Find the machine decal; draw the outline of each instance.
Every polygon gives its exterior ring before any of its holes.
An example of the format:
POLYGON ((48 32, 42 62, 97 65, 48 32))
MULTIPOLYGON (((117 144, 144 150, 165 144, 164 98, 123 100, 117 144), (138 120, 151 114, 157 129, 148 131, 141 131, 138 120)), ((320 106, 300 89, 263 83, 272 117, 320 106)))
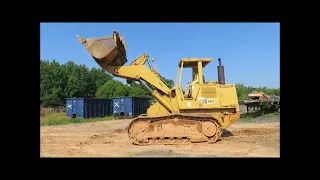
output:
POLYGON ((207 99, 207 104, 215 104, 215 102, 216 104, 215 99, 207 99))

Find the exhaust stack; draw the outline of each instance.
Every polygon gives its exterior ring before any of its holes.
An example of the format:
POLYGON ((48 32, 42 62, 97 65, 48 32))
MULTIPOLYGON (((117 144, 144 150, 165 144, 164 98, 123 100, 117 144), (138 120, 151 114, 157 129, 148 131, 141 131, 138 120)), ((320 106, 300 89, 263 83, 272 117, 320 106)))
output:
POLYGON ((218 74, 218 83, 221 84, 225 84, 225 80, 224 67, 221 62, 221 58, 218 59, 219 63, 219 66, 217 66, 218 74))

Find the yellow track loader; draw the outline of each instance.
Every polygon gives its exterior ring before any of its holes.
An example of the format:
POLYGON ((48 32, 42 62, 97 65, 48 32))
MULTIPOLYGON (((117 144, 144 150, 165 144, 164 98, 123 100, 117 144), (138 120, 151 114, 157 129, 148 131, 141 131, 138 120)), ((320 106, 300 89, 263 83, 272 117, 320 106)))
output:
POLYGON ((195 143, 205 142, 208 143, 214 143, 221 139, 222 129, 229 126, 240 118, 239 107, 235 84, 225 84, 224 69, 219 58, 218 75, 218 81, 211 81, 205 82, 202 70, 214 59, 210 58, 182 58, 178 65, 178 72, 175 87, 170 89, 160 75, 157 69, 152 67, 147 54, 143 54, 129 65, 123 66, 127 61, 126 51, 127 47, 124 42, 124 38, 115 30, 112 37, 93 38, 85 39, 77 35, 79 40, 90 54, 99 66, 116 77, 127 79, 127 82, 138 81, 148 89, 157 100, 147 111, 147 115, 141 115, 133 119, 128 128, 128 136, 133 145, 149 145, 158 144, 169 145, 195 143), (184 93, 181 86, 181 79, 183 68, 191 68, 193 82, 189 84, 187 89, 184 93), (147 61, 150 67, 144 65, 147 61))

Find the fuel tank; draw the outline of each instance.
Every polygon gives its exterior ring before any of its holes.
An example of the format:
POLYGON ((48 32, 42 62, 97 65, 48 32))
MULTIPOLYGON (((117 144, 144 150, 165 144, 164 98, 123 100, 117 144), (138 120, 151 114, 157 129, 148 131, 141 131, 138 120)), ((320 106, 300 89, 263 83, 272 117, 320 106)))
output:
POLYGON ((121 36, 119 36, 118 32, 114 31, 113 36, 108 37, 96 38, 91 38, 85 39, 77 35, 77 37, 96 62, 104 69, 111 66, 123 66, 127 61, 126 50, 127 46, 124 43, 124 38, 121 36))

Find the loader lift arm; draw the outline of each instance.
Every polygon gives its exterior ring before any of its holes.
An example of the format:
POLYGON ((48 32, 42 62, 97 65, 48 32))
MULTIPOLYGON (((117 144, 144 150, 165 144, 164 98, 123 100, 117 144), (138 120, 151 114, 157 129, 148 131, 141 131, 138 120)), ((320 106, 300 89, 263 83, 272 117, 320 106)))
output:
MULTIPOLYGON (((149 55, 147 54, 143 54, 135 60, 129 65, 131 66, 135 66, 144 65, 147 61, 148 63, 148 65, 152 72, 156 74, 161 80, 163 83, 167 85, 167 84, 161 76, 158 70, 154 60, 153 58, 151 59, 152 63, 152 65, 149 60, 149 55)), ((127 83, 130 84, 131 82, 127 80, 127 83)))
POLYGON ((128 82, 133 80, 138 81, 144 85, 151 91, 153 96, 169 111, 171 112, 172 108, 170 104, 163 96, 169 96, 170 90, 164 81, 159 74, 157 70, 153 72, 149 62, 150 69, 144 65, 148 59, 149 55, 145 54, 142 55, 131 63, 129 66, 123 66, 125 62, 127 62, 125 51, 126 50, 122 50, 126 47, 123 37, 121 40, 118 33, 114 31, 113 37, 103 38, 93 38, 85 39, 77 35, 80 42, 84 45, 87 50, 95 60, 103 69, 112 74, 116 77, 127 79, 128 82), (156 89, 151 89, 145 82, 150 84, 156 89))
POLYGON ((126 79, 141 81, 142 80, 150 84, 160 91, 164 94, 168 95, 170 91, 170 90, 160 77, 159 77, 147 67, 143 65, 134 66, 130 65, 131 66, 123 66, 109 67, 105 68, 105 70, 117 77, 123 78, 126 79))
MULTIPOLYGON (((130 64, 131 66, 134 65, 138 66, 139 65, 144 65, 147 60, 148 62, 149 55, 147 54, 143 54, 135 60, 130 64)), ((150 62, 149 65, 150 67, 150 62)))

